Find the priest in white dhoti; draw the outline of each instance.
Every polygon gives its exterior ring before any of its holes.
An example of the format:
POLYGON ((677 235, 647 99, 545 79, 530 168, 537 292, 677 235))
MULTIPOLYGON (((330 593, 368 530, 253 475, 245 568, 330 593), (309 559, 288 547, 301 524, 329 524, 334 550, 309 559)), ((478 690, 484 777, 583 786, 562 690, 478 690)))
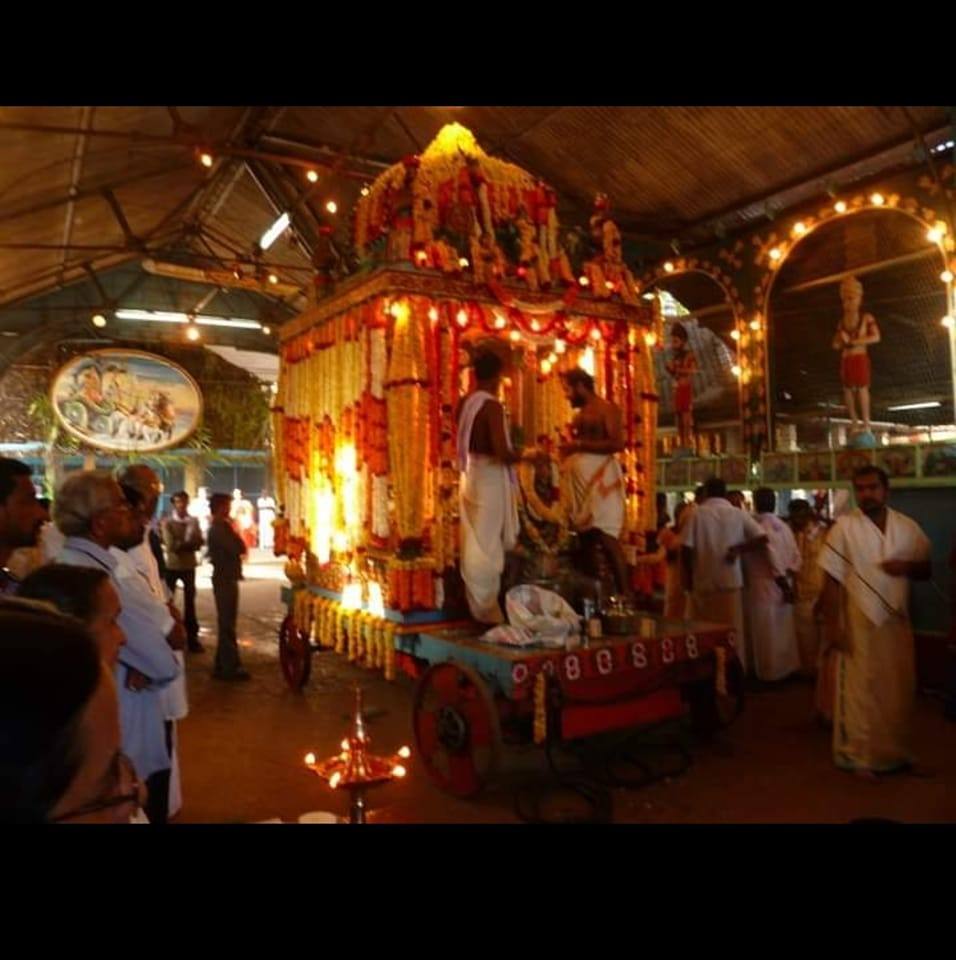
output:
POLYGON ((755 519, 767 537, 767 550, 751 552, 744 559, 745 590, 744 607, 749 646, 753 653, 753 666, 756 677, 766 683, 784 679, 800 670, 800 661, 795 627, 794 596, 791 579, 801 568, 801 558, 793 533, 785 522, 775 515, 776 497, 772 490, 762 487, 754 493, 755 519))
POLYGON ((461 546, 460 569, 471 614, 476 621, 487 625, 501 624, 505 619, 499 600, 506 551, 514 548, 519 530, 514 477, 510 466, 521 458, 512 448, 504 407, 497 398, 503 363, 496 354, 485 352, 477 355, 474 361, 476 387, 460 405, 458 417, 457 452, 460 472, 460 512, 461 546))
POLYGON ((624 477, 616 455, 625 449, 621 411, 618 406, 596 395, 594 378, 584 370, 576 367, 563 375, 565 391, 570 404, 577 412, 571 425, 572 440, 561 447, 563 486, 570 503, 570 517, 572 525, 579 533, 598 536, 613 570, 617 593, 625 596, 631 593, 627 567, 620 541, 625 519, 625 498, 624 477))
POLYGON ((836 682, 833 734, 834 758, 837 766, 869 776, 911 768, 910 729, 916 686, 914 640, 908 612, 909 579, 928 579, 931 572, 931 544, 919 525, 907 516, 887 507, 889 482, 885 472, 871 465, 856 470, 853 480, 857 509, 839 518, 827 536, 819 561, 828 575, 821 601, 821 610, 829 629, 827 635, 837 637, 836 682))

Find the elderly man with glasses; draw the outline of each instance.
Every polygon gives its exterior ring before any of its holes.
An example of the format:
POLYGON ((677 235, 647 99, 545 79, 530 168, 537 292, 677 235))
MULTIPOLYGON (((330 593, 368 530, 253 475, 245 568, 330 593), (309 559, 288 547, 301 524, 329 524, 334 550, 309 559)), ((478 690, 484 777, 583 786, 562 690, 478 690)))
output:
POLYGON ((122 611, 118 621, 128 640, 121 650, 115 673, 119 694, 123 752, 129 756, 150 792, 145 812, 153 824, 167 822, 171 757, 166 731, 162 690, 178 677, 181 669, 173 651, 186 645, 185 629, 136 577, 125 575, 110 547, 126 550, 142 542, 143 528, 137 521, 118 482, 106 471, 85 471, 71 475, 62 484, 55 499, 53 515, 55 524, 67 539, 57 561, 61 563, 105 569, 120 597, 122 611))

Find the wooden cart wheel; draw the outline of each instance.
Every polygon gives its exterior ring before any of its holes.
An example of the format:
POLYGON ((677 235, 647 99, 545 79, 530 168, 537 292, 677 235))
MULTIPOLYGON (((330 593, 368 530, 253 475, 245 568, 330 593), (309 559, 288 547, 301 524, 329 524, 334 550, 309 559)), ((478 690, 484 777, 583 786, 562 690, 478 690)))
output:
POLYGON ((301 691, 310 677, 312 650, 308 636, 304 631, 294 625, 293 617, 290 613, 283 621, 279 633, 279 657, 282 673, 289 687, 296 692, 301 691))
POLYGON ((445 792, 460 797, 470 797, 478 793, 496 770, 500 756, 501 739, 497 707, 485 683, 477 672, 463 664, 450 662, 432 665, 423 675, 416 690, 413 717, 414 731, 418 752, 431 779, 445 792))

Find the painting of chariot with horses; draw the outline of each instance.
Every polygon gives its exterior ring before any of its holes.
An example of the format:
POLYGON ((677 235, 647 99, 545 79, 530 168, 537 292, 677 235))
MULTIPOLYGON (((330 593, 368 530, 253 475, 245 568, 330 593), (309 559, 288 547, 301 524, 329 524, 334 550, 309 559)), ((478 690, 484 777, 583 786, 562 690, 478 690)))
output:
POLYGON ((51 388, 51 400, 58 421, 72 435, 92 447, 108 451, 140 453, 163 450, 179 445, 193 433, 199 424, 202 412, 202 399, 198 385, 185 370, 164 358, 140 351, 114 349, 92 351, 73 358, 57 372, 51 388))

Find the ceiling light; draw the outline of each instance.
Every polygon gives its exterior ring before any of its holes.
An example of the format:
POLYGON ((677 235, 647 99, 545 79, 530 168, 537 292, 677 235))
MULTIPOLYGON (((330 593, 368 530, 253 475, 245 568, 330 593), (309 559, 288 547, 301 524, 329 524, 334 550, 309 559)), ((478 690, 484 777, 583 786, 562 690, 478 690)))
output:
POLYGON ((318 181, 319 177, 317 171, 309 169, 306 174, 306 178, 309 182, 314 184, 318 181))
MULTIPOLYGON (((120 309, 115 312, 116 319, 146 322, 159 322, 184 324, 190 322, 190 316, 185 313, 134 309, 120 309)), ((191 319, 198 325, 218 326, 245 329, 261 329, 261 324, 257 321, 243 319, 206 316, 196 316, 191 319)))
POLYGON ((196 326, 190 323, 186 331, 186 336, 188 340, 192 341, 196 341, 200 339, 200 332, 196 326))
POLYGON ((259 243, 260 247, 264 251, 269 249, 275 241, 290 225, 290 214, 287 212, 281 214, 278 218, 262 236, 259 243))
POLYGON ((875 206, 881 206, 885 203, 885 199, 883 195, 877 192, 870 196, 870 202, 875 206))
POLYGON ((942 406, 941 401, 925 401, 892 406, 887 407, 887 411, 902 411, 923 409, 938 408, 942 406))
POLYGON ((336 214, 338 209, 337 203, 333 200, 330 200, 326 203, 325 208, 329 214, 336 214))
POLYGON ((92 316, 91 321, 94 326, 98 328, 102 328, 106 326, 107 322, 106 317, 102 314, 98 313, 92 316))
POLYGON ((274 273, 270 273, 268 276, 269 283, 274 284, 278 284, 279 280, 278 276, 274 273))
POLYGON ((737 329, 731 330, 730 337, 735 341, 739 341, 741 337, 741 332, 737 329))
POLYGON ((842 214, 846 212, 847 208, 847 203, 841 200, 834 203, 834 209, 838 214, 842 214))
POLYGON ((803 235, 806 231, 806 225, 801 221, 799 221, 793 225, 793 233, 798 236, 803 235))
POLYGON ((213 164, 214 159, 211 153, 205 151, 200 154, 200 162, 203 166, 207 168, 211 168, 213 164))
POLYGON ((674 272, 675 268, 674 263, 668 261, 663 264, 665 272, 670 273, 674 272))
POLYGON ((362 197, 366 197, 368 196, 370 192, 368 187, 363 187, 360 192, 362 197))
POLYGON ((769 252, 769 256, 772 261, 779 261, 782 256, 782 250, 778 247, 773 247, 769 252))

